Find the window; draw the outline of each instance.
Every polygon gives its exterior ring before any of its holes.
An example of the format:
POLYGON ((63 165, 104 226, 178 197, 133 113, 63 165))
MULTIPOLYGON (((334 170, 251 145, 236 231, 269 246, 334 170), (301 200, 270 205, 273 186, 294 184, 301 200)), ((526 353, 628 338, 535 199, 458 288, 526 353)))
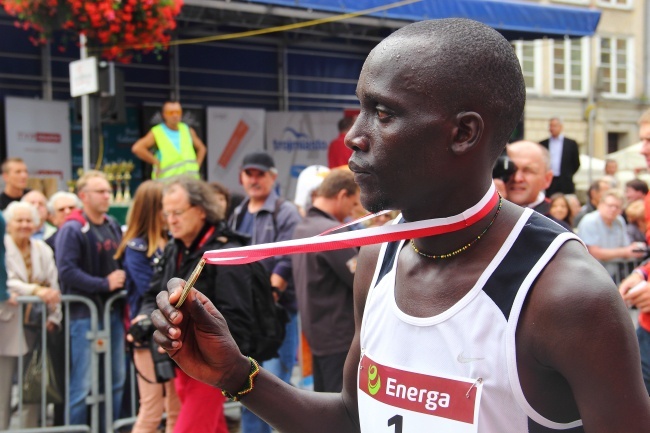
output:
POLYGON ((632 98, 633 94, 634 67, 633 58, 633 42, 631 38, 617 37, 601 37, 599 44, 599 54, 598 58, 599 72, 599 78, 601 81, 603 96, 632 98))
POLYGON ((633 0, 597 0, 597 5, 599 6, 615 8, 626 9, 631 9, 632 7, 633 0))
POLYGON ((589 79, 588 72, 588 38, 574 39, 567 38, 563 40, 554 40, 550 41, 552 48, 552 69, 551 76, 552 80, 551 87, 554 94, 579 95, 585 95, 587 92, 589 79))
POLYGON ((618 146, 619 138, 619 134, 617 133, 608 132, 607 135, 607 153, 610 153, 615 152, 619 150, 619 144, 618 146))
POLYGON ((537 93, 540 91, 541 83, 541 73, 540 69, 541 65, 541 40, 537 40, 535 41, 514 41, 512 44, 520 63, 526 86, 527 92, 537 93))

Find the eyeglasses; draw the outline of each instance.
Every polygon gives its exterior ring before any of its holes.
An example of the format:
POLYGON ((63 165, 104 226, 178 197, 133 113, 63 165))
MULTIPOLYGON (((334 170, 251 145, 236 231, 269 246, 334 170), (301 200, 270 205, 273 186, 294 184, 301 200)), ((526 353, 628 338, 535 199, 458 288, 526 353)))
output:
POLYGON ((101 190, 89 190, 86 192, 90 192, 102 195, 108 195, 112 194, 112 190, 110 189, 103 189, 101 190))
POLYGON ((68 210, 73 210, 77 207, 76 206, 71 206, 73 205, 69 206, 65 206, 55 209, 56 212, 62 212, 68 210))
POLYGON ((181 216, 189 210, 195 207, 191 205, 185 209, 181 210, 177 210, 168 212, 163 211, 162 214, 163 218, 167 219, 173 216, 175 217, 179 217, 181 216))

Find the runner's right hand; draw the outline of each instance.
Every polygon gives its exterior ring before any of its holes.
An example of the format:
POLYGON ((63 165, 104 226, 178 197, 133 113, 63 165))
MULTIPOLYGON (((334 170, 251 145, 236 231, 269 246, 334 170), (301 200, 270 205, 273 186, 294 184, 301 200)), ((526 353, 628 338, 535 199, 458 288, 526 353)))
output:
POLYGON ((228 329, 225 319, 207 297, 193 288, 179 310, 173 306, 179 300, 185 281, 174 277, 168 283, 168 291, 159 292, 156 299, 159 310, 154 311, 151 316, 155 328, 154 339, 187 374, 207 384, 231 391, 239 390, 246 381, 250 368, 250 361, 242 355, 228 329))

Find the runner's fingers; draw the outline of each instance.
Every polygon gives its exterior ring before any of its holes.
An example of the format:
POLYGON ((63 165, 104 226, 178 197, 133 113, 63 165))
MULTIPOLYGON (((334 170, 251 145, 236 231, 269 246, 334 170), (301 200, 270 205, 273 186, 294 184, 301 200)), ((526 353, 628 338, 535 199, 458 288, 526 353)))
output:
POLYGON ((165 349, 170 350, 178 348, 179 343, 181 342, 175 341, 179 339, 181 332, 179 328, 173 326, 164 315, 161 310, 155 310, 151 315, 151 319, 153 324, 156 329, 154 333, 154 340, 165 349))
POLYGON ((178 300, 182 292, 186 282, 182 279, 176 277, 169 280, 167 284, 168 294, 169 292, 170 303, 175 304, 178 300))
POLYGON ((174 324, 178 325, 182 319, 182 313, 174 307, 170 301, 170 295, 165 291, 160 291, 156 297, 156 302, 159 309, 170 324, 174 324))
POLYGON ((156 330, 153 335, 153 339, 159 346, 159 353, 161 348, 168 352, 171 357, 181 346, 183 344, 179 341, 173 340, 167 337, 160 331, 156 330))

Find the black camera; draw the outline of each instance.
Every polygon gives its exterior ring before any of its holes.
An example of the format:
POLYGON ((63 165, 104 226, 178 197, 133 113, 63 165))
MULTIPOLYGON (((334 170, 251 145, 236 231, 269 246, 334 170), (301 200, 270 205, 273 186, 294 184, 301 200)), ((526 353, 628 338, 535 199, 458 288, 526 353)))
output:
MULTIPOLYGON (((130 327, 129 334, 134 338, 134 346, 142 348, 149 348, 154 362, 155 380, 158 383, 167 382, 175 377, 174 363, 166 353, 159 353, 158 350, 159 345, 153 340, 153 334, 155 329, 151 320, 148 317, 137 322, 130 327)), ((143 376, 138 372, 146 381, 151 382, 151 380, 143 376)))
POLYGON ((149 342, 155 330, 152 323, 151 319, 147 317, 131 325, 129 330, 129 334, 133 337, 134 343, 142 347, 149 347, 149 342))
POLYGON ((505 183, 507 183, 510 177, 516 172, 517 168, 510 158, 503 152, 498 158, 493 168, 492 177, 494 179, 501 179, 505 183))

